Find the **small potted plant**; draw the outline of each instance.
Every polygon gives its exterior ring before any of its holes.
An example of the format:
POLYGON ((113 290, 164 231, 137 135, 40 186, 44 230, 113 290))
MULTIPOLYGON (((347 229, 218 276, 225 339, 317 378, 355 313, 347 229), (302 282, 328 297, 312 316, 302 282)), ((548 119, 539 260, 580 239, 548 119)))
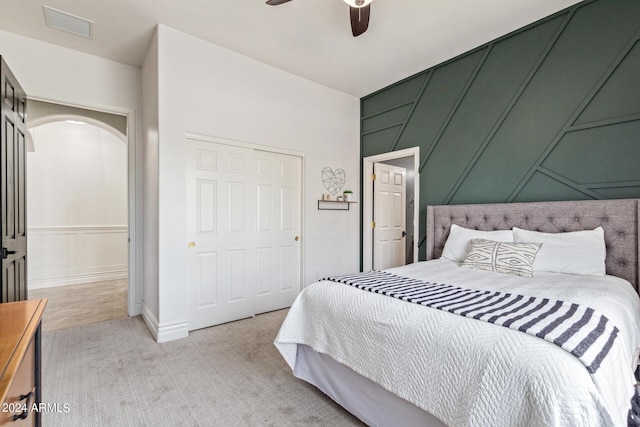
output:
POLYGON ((352 196, 353 192, 350 190, 345 190, 343 193, 344 198, 343 200, 347 202, 351 201, 352 196))

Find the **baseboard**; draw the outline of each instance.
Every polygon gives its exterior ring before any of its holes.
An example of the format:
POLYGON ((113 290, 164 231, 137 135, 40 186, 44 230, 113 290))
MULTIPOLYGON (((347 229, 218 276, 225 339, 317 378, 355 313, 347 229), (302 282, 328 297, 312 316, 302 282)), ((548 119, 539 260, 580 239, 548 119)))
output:
POLYGON ((188 337, 188 324, 186 321, 163 325, 159 325, 157 318, 146 306, 143 301, 142 306, 142 317, 154 338, 155 338, 156 342, 161 343, 188 337))
POLYGON ((136 301, 131 313, 129 313, 129 316, 137 316, 142 314, 142 306, 143 304, 141 300, 137 300, 139 301, 136 301))
POLYGON ((109 271, 96 273, 82 274, 51 278, 35 279, 28 279, 28 289, 39 289, 60 286, 74 285, 78 284, 93 283, 116 280, 128 279, 127 270, 115 270, 113 271, 109 271))
POLYGON ((157 319, 154 314, 150 311, 146 305, 142 301, 141 308, 141 316, 155 340, 157 341, 158 335, 158 323, 157 319))
POLYGON ((188 337, 188 322, 186 321, 171 324, 163 325, 158 325, 158 333, 156 339, 158 343, 166 342, 188 337))

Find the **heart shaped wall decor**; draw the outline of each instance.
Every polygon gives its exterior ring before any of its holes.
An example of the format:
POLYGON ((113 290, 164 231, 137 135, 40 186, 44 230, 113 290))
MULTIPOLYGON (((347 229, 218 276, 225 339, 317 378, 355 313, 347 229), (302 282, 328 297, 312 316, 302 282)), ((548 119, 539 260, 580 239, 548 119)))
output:
POLYGON ((339 193, 343 187, 345 183, 346 178, 346 174, 343 169, 339 168, 334 171, 329 167, 324 167, 322 171, 322 178, 324 186, 331 194, 335 195, 339 193))

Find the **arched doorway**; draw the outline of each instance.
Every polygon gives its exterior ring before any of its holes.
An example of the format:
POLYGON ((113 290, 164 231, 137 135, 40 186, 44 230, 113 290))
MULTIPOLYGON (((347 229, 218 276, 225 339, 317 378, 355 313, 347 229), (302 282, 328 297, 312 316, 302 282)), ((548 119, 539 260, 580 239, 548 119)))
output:
POLYGON ((128 262, 127 158, 126 135, 104 121, 73 111, 62 111, 62 114, 46 114, 29 121, 27 169, 28 280, 29 298, 48 297, 49 303, 43 324, 45 330, 58 329, 127 316, 128 262))

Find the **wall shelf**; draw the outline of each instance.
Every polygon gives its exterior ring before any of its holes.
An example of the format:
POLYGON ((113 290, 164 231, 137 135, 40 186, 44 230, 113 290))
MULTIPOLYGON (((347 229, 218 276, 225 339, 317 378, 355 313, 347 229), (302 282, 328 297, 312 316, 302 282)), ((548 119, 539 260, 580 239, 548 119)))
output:
POLYGON ((352 201, 348 201, 326 200, 318 200, 318 210, 350 210, 350 205, 358 202, 352 201))

